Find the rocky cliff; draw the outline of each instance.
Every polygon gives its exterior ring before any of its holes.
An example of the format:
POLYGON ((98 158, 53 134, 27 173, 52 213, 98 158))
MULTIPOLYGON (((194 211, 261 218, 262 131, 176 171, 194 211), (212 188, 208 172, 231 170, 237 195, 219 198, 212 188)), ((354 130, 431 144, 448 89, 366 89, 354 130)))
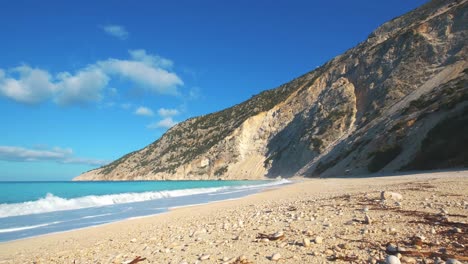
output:
POLYGON ((468 133, 467 38, 468 16, 467 12, 468 0, 458 1, 436 0, 384 24, 372 33, 368 39, 317 69, 277 88, 263 92, 240 104, 216 113, 189 119, 168 130, 160 139, 140 150, 129 154, 101 168, 84 173, 74 180, 120 180, 257 179, 267 177, 302 175, 311 177, 365 174, 371 172, 391 172, 401 170, 468 167, 468 133))

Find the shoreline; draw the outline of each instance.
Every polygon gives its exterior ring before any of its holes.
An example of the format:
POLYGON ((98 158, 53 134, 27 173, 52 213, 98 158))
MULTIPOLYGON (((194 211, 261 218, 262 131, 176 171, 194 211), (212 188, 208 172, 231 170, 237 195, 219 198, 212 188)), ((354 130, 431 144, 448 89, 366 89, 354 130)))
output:
MULTIPOLYGON (((415 232, 406 231, 393 234, 380 231, 386 226, 393 226, 397 229, 413 228, 411 222, 415 216, 402 215, 395 219, 385 217, 387 213, 371 203, 369 214, 374 220, 372 225, 348 224, 352 219, 363 219, 361 200, 364 194, 377 198, 382 190, 390 190, 402 193, 404 198, 402 208, 427 212, 436 214, 441 208, 418 207, 433 195, 444 192, 454 195, 443 198, 450 204, 468 201, 468 197, 464 192, 468 187, 468 171, 409 174, 398 176, 389 176, 348 178, 302 179, 283 186, 276 186, 238 199, 217 201, 204 204, 174 208, 163 213, 99 225, 0 243, 0 263, 30 262, 47 263, 81 263, 93 260, 99 260, 103 263, 121 263, 139 256, 145 257, 149 263, 194 263, 207 255, 206 263, 221 263, 229 258, 236 258, 242 255, 255 263, 270 263, 272 254, 276 253, 281 254, 284 263, 322 263, 331 255, 346 254, 349 249, 338 249, 343 241, 342 237, 353 235, 361 238, 370 236, 395 242, 407 233, 423 232, 428 239, 435 236, 428 230, 423 230, 419 226, 415 232), (288 237, 283 241, 260 242, 257 238, 258 233, 274 233, 282 230, 288 237), (313 239, 320 235, 325 242, 314 244, 313 239), (309 239, 310 246, 301 245, 304 238, 309 239), (349 194, 353 203, 345 206, 349 201, 343 198, 349 194), (430 186, 435 189, 431 193, 425 186, 430 186), (361 233, 363 229, 369 229, 367 233, 361 233)), ((367 261, 369 257, 377 259, 383 253, 375 248, 374 253, 365 253, 361 249, 352 247, 359 260, 367 261)), ((454 210, 454 220, 466 221, 466 209, 456 205, 448 211, 454 210)))
MULTIPOLYGON (((0 241, 0 245, 6 243, 24 240, 37 238, 45 236, 64 233, 69 232, 82 230, 88 228, 98 227, 122 222, 150 217, 154 217, 163 214, 169 213, 169 212, 187 207, 193 207, 207 205, 214 203, 226 201, 235 200, 241 199, 262 192, 267 191, 271 189, 280 188, 289 185, 293 183, 293 181, 287 180, 287 182, 280 184, 276 185, 266 186, 252 193, 247 194, 243 196, 232 198, 222 198, 218 200, 217 199, 210 201, 199 203, 192 204, 188 204, 177 206, 165 207, 157 208, 163 210, 163 211, 151 214, 138 216, 131 216, 127 218, 113 221, 100 223, 92 225, 76 228, 60 231, 56 231, 48 233, 35 235, 21 238, 4 241, 0 241)), ((256 186, 258 185, 241 185, 241 187, 250 186, 256 186)), ((270 181, 274 183, 279 181, 276 179, 270 181)), ((235 192, 241 192, 246 191, 241 189, 235 192)), ((46 226, 49 224, 42 224, 42 226, 46 226)), ((265 185, 263 183, 257 186, 265 185)), ((286 180, 285 178, 280 180, 286 180)), ((29 226, 25 226, 26 228, 29 226)), ((271 183, 266 183, 267 184, 271 183)))

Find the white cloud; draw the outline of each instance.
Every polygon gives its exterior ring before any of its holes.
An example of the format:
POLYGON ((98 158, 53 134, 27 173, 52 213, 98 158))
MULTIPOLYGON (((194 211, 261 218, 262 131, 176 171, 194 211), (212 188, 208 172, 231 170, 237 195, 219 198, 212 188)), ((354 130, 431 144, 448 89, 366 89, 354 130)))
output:
POLYGON ((161 108, 158 110, 158 114, 163 117, 172 117, 179 114, 179 111, 176 109, 171 109, 161 108))
POLYGON ((158 67, 149 65, 140 61, 129 60, 109 59, 107 60, 98 62, 98 66, 106 72, 106 73, 116 75, 127 78, 152 92, 174 95, 178 94, 177 87, 184 84, 182 80, 174 73, 158 67))
POLYGON ((102 97, 101 92, 107 85, 109 81, 109 77, 101 71, 102 70, 94 66, 92 66, 80 71, 74 75, 69 74, 68 72, 60 73, 57 77, 59 81, 57 85, 59 87, 55 102, 61 105, 77 104, 81 104, 94 101, 99 101, 102 97))
POLYGON ((148 116, 152 116, 154 115, 153 111, 149 108, 145 107, 138 107, 135 112, 136 115, 148 116))
POLYGON ((96 166, 101 166, 110 162, 108 161, 95 159, 81 158, 74 157, 72 149, 68 148, 65 149, 56 147, 51 149, 39 148, 41 149, 30 149, 21 147, 13 146, 0 146, 0 160, 22 162, 47 161, 53 161, 58 163, 77 164, 82 164, 96 166))
POLYGON ((120 39, 123 40, 127 39, 129 35, 128 31, 122 26, 116 25, 106 25, 100 27, 108 34, 112 36, 120 39))
POLYGON ((137 50, 129 50, 130 55, 133 60, 142 62, 146 64, 146 65, 164 68, 166 69, 174 67, 173 66, 173 61, 170 60, 156 55, 147 54, 145 49, 139 49, 137 50))
POLYGON ((0 68, 0 94, 16 101, 24 103, 33 104, 50 98, 56 90, 56 85, 51 82, 52 77, 47 71, 36 68, 32 68, 26 65, 20 66, 9 70, 7 74, 0 68), (13 77, 17 75, 17 79, 13 77))
POLYGON ((125 78, 137 84, 142 88, 155 93, 173 95, 179 95, 178 88, 184 84, 177 74, 167 69, 171 67, 173 63, 169 60, 156 55, 147 54, 145 50, 129 50, 131 60, 125 60, 110 58, 106 60, 97 62, 79 70, 74 74, 67 72, 62 72, 55 75, 50 74, 48 71, 26 65, 6 70, 0 69, 0 95, 22 103, 35 104, 51 99, 56 103, 61 105, 80 104, 102 100, 104 90, 112 91, 107 95, 110 96, 118 94, 115 88, 106 89, 109 82, 115 79, 125 78))
POLYGON ((168 129, 172 127, 178 123, 171 118, 173 117, 168 117, 155 123, 153 123, 147 126, 149 129, 166 128, 168 129))

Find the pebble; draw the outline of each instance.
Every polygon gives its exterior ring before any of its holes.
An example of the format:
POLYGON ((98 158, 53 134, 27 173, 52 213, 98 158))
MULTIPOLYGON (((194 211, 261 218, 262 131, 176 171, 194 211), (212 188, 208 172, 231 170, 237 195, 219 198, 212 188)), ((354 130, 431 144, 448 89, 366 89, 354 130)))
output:
POLYGON ((370 219, 369 215, 365 214, 364 221, 365 224, 371 224, 372 222, 371 217, 370 219))
POLYGON ((399 258, 393 255, 388 255, 385 260, 385 263, 388 264, 401 264, 401 261, 398 259, 399 258))
POLYGON ((314 242, 317 244, 321 244, 323 242, 323 238, 321 236, 317 236, 316 238, 315 236, 314 242))
POLYGON ((210 255, 208 254, 204 254, 200 256, 199 260, 203 261, 204 260, 208 260, 210 257, 210 255))
POLYGON ((134 243, 138 241, 136 240, 138 239, 134 238, 129 241, 132 243, 134 243))
POLYGON ((270 257, 271 261, 277 261, 281 259, 281 255, 279 253, 275 253, 270 257))
POLYGON ((390 254, 396 253, 398 252, 397 247, 396 245, 389 243, 386 248, 386 251, 390 254))
POLYGON ((410 257, 405 256, 401 257, 400 261, 403 263, 410 264, 416 264, 417 262, 417 260, 416 259, 411 257, 410 257))
POLYGON ((381 200, 393 200, 398 201, 403 199, 403 196, 400 194, 395 192, 383 191, 381 193, 381 200))
POLYGON ((307 238, 303 238, 303 243, 304 247, 309 247, 310 245, 310 240, 307 238))

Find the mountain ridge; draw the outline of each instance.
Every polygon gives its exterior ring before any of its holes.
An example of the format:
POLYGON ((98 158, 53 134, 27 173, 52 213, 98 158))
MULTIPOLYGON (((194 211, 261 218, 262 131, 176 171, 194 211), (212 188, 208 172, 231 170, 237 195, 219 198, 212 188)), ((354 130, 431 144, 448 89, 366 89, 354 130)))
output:
MULTIPOLYGON (((369 35, 368 39, 331 60, 320 67, 274 89, 267 90, 242 103, 215 113, 189 119, 171 128, 160 138, 143 149, 130 153, 107 165, 80 175, 73 180, 127 180, 250 179, 288 177, 295 175, 328 177, 332 176, 365 174, 371 172, 391 172, 403 169, 415 169, 429 157, 426 137, 444 120, 464 132, 466 127, 463 113, 468 106, 466 42, 467 36, 467 1, 444 1, 436 0, 383 24, 369 35)), ((447 163, 444 167, 467 166, 468 154, 455 150, 455 163, 447 163)), ((437 144, 429 146, 429 151, 440 150, 437 144)), ((462 133, 455 138, 464 141, 466 136, 462 133)))

